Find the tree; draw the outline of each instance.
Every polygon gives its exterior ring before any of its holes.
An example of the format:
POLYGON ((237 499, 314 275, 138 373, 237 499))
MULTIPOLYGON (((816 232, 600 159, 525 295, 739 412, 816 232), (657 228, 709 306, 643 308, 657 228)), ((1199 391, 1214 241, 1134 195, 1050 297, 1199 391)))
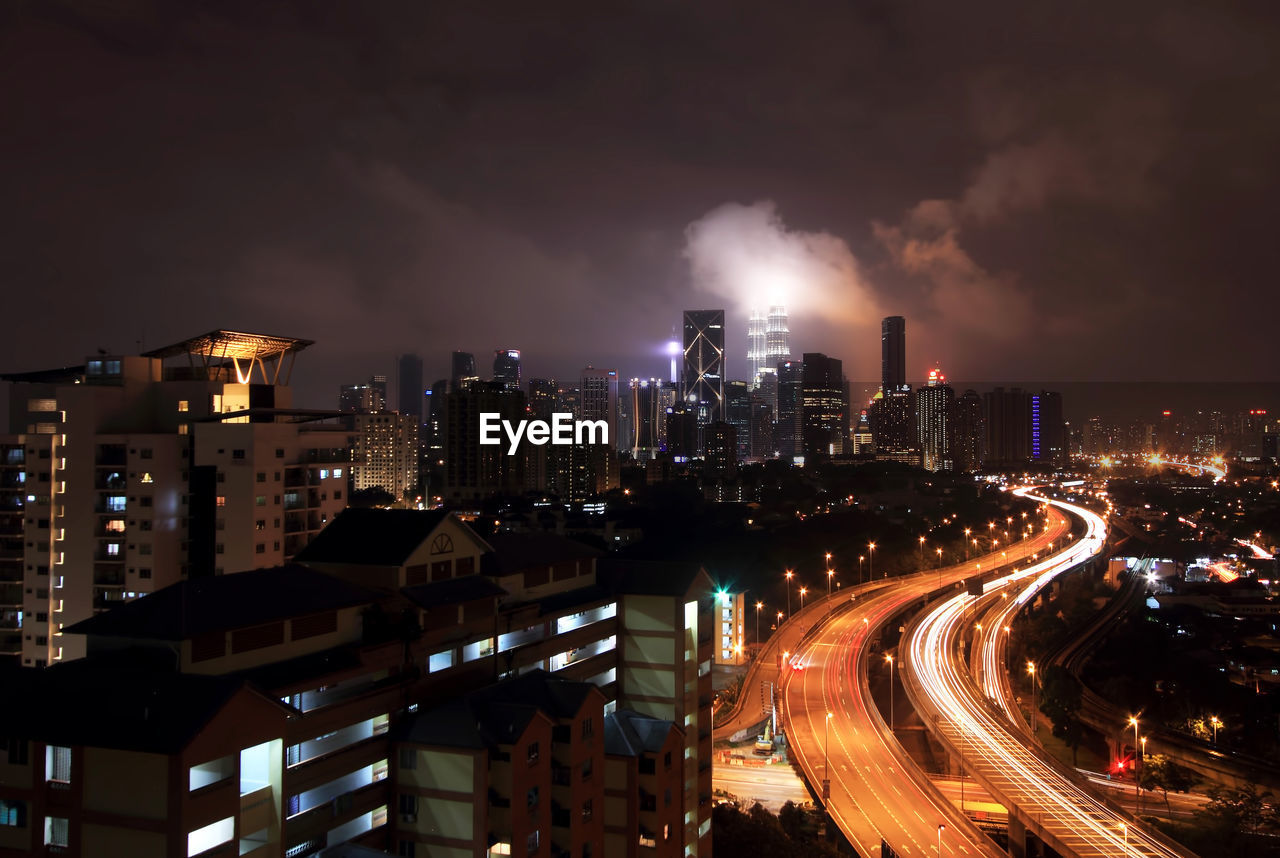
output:
POLYGON ((1255 785, 1247 784, 1240 788, 1213 787, 1209 791, 1210 801, 1195 814, 1206 826, 1215 829, 1228 841, 1233 841, 1241 830, 1253 835, 1267 819, 1267 800, 1271 795, 1270 791, 1259 793, 1255 785))
POLYGON ((1052 721, 1052 734, 1064 740, 1073 751, 1073 765, 1078 763, 1078 748, 1083 739, 1084 732, 1078 716, 1082 703, 1082 690, 1080 682, 1068 671, 1059 665, 1053 664, 1044 669, 1041 680, 1042 702, 1039 709, 1052 721))
POLYGON ((1195 772, 1177 763, 1164 754, 1153 754, 1144 759, 1138 775, 1139 785, 1149 791, 1157 789, 1162 790, 1167 812, 1171 812, 1168 799, 1168 792, 1171 788, 1176 792, 1185 792, 1201 780, 1195 772))

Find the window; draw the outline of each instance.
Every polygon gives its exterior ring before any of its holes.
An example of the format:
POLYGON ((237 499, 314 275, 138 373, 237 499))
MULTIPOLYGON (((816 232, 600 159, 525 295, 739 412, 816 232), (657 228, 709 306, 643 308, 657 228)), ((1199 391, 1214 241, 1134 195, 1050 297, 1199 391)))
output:
POLYGON ((211 824, 195 830, 188 834, 188 857, 197 855, 228 842, 233 839, 235 831, 235 817, 228 817, 211 824))
POLYGON ((343 468, 333 468, 333 476, 336 478, 341 478, 343 475, 343 468))
POLYGON ((234 776, 236 760, 234 755, 228 755, 217 759, 190 767, 189 772, 189 791, 194 791, 229 779, 234 776))
POLYGON ((399 813, 407 815, 412 815, 417 813, 418 800, 416 795, 408 794, 400 794, 398 800, 399 813))
POLYGON ((399 768, 406 770, 412 770, 416 769, 417 753, 415 749, 411 748, 401 748, 399 752, 399 768))
POLYGON ((121 533, 125 532, 126 526, 124 519, 108 519, 104 525, 104 530, 110 533, 121 533))
POLYGON ((49 846, 68 847, 68 818, 51 817, 45 817, 44 845, 49 846))
POLYGON ((527 849, 529 854, 533 854, 538 851, 540 843, 540 832, 536 830, 527 836, 527 849))
POLYGON ((581 767, 582 778, 584 781, 591 779, 593 765, 592 760, 589 758, 584 761, 581 767))
POLYGON ((255 505, 261 507, 266 505, 266 495, 255 496, 255 505))
POLYGON ((26 827, 26 803, 22 801, 0 799, 0 827, 26 827))
POLYGON ((664 754, 664 770, 670 770, 672 763, 672 753, 669 751, 664 754))
POLYGON ((148 448, 144 448, 139 451, 140 459, 153 459, 153 453, 152 449, 148 448))
POLYGON ((71 748, 62 746, 48 745, 46 749, 46 781, 61 783, 70 783, 71 777, 71 748))
POLYGON ((27 765, 29 762, 29 746, 27 740, 15 737, 10 737, 7 742, 7 756, 9 765, 27 765))
POLYGON ((583 822, 588 822, 592 819, 593 809, 592 800, 589 799, 583 802, 581 810, 582 818, 583 822))
POLYGON ((527 794, 527 809, 531 811, 535 810, 539 803, 539 786, 533 786, 528 789, 527 794))
POLYGON ((154 478, 150 472, 144 472, 140 478, 142 484, 154 484, 154 478))
POLYGON ((144 543, 139 545, 139 552, 141 556, 150 556, 152 553, 152 545, 148 543, 144 543))
POLYGON ((581 727, 581 734, 583 739, 590 739, 593 735, 593 719, 589 717, 582 720, 581 727))
POLYGON ((106 509, 110 512, 124 512, 126 509, 126 496, 110 495, 106 499, 106 509))
POLYGON ((152 501, 153 499, 149 496, 142 496, 140 500, 141 507, 146 508, 152 507, 152 501))
POLYGON ((215 553, 220 555, 225 553, 225 547, 223 543, 217 543, 215 547, 215 553))
POLYGON ((447 669, 453 666, 454 662, 454 650, 448 649, 430 655, 428 661, 428 672, 432 673, 447 669))
POLYGON ((226 473, 219 471, 216 475, 216 483, 224 483, 226 479, 226 473))
POLYGON ((532 766, 537 763, 539 755, 539 742, 533 742, 528 746, 527 755, 528 764, 532 766))
POLYGON ((140 527, 141 531, 148 532, 152 530, 152 521, 148 519, 141 520, 140 527))
POLYGON ((283 459, 285 454, 284 449, 278 447, 275 451, 275 457, 278 459, 283 459))
POLYGON ((665 840, 669 839, 670 833, 670 824, 664 824, 663 831, 663 839, 665 840))
POLYGON ((246 457, 246 451, 243 449, 232 449, 232 456, 233 460, 244 460, 246 457))
POLYGON ((329 469, 320 469, 319 476, 322 480, 328 478, 330 473, 329 469))
POLYGON ((118 556, 120 552, 120 543, 107 543, 107 556, 118 556))
POLYGON ((669 807, 672 801, 672 792, 670 788, 666 788, 664 791, 664 806, 669 807))
POLYGON ((216 507, 225 507, 228 499, 224 496, 216 496, 216 507))
POLYGON ((142 579, 151 579, 152 575, 152 570, 149 568, 140 568, 138 571, 139 577, 142 579))
POLYGON ((256 482, 262 483, 266 482, 266 472, 258 472, 256 475, 256 482))
POLYGON ((260 531, 265 530, 266 526, 266 520, 255 520, 255 530, 260 531))
POLYGON ((265 554, 265 543, 259 543, 255 545, 255 554, 265 554))
POLYGON ((179 400, 177 404, 177 411, 181 413, 189 412, 189 400, 179 400))

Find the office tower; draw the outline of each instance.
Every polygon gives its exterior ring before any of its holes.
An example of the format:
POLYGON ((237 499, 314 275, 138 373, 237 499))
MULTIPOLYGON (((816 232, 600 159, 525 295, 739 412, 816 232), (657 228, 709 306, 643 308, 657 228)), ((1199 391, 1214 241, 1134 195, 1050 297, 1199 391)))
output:
POLYGON ((853 453, 858 456, 869 455, 875 453, 875 446, 867 409, 861 409, 852 430, 853 453))
POLYGON ((711 771, 710 670, 717 628, 711 580, 699 565, 613 562, 577 542, 544 534, 496 534, 484 541, 452 514, 400 510, 347 510, 301 563, 180 583, 68 630, 91 655, 83 661, 5 676, 9 722, 5 809, 28 822, 3 828, 4 845, 13 852, 140 855, 313 855, 329 846, 353 855, 371 849, 400 854, 528 855, 628 855, 647 837, 654 856, 710 855, 711 771), (636 659, 637 652, 671 653, 671 657, 636 659))
POLYGON ((416 417, 419 423, 423 422, 425 392, 423 386, 423 360, 415 354, 405 354, 399 358, 397 379, 398 393, 398 413, 416 417))
POLYGON ((775 439, 780 457, 788 463, 803 455, 803 380, 804 364, 799 361, 785 361, 776 366, 778 394, 777 419, 775 439))
POLYGON ((955 469, 960 472, 971 473, 980 470, 984 464, 986 435, 984 411, 982 398, 973 389, 967 389, 956 401, 953 411, 952 430, 952 457, 955 469))
POLYGON ((1028 396, 1030 457, 1033 461, 1060 467, 1065 466, 1068 460, 1067 427, 1064 417, 1062 398, 1059 392, 1042 391, 1028 396))
POLYGON ((558 400, 558 386, 556 380, 552 379, 534 378, 528 381, 528 404, 530 413, 534 419, 550 422, 557 408, 558 400))
MULTIPOLYGON (((136 597, 151 593, 178 580, 278 564, 290 558, 344 506, 350 437, 343 427, 291 409, 290 373, 296 354, 312 344, 307 340, 219 330, 140 355, 94 356, 78 367, 9 375, 11 434, 2 438, 7 463, 23 465, 25 494, 9 495, 9 502, 21 501, 20 539, 0 543, 0 589, 14 596, 15 572, 21 571, 24 616, 21 664, 36 666, 83 656, 82 640, 63 638, 59 629, 136 597)), ((12 639, 0 658, 15 662, 20 655, 12 639)))
POLYGON ((698 311, 685 311, 683 318, 683 393, 686 404, 696 410, 700 426, 723 418, 724 384, 724 324, 725 310, 702 310, 698 311))
POLYGON ((504 384, 508 389, 521 390, 521 352, 517 349, 499 349, 494 352, 493 371, 493 380, 504 384))
POLYGON ((356 414, 353 419, 353 443, 351 469, 353 490, 381 488, 397 500, 404 499, 417 488, 418 466, 419 428, 418 417, 390 412, 381 412, 372 414, 356 414))
POLYGON ((386 410, 386 377, 374 375, 367 382, 343 385, 340 388, 338 411, 346 413, 371 413, 386 410))
POLYGON ((926 385, 916 390, 917 436, 923 467, 930 471, 952 470, 953 466, 951 447, 952 431, 952 414, 954 403, 954 392, 939 368, 930 371, 926 385))
POLYGON ((525 491, 524 458, 520 451, 510 455, 505 444, 480 445, 480 414, 497 413, 500 419, 514 423, 527 418, 524 392, 509 389, 504 383, 474 381, 461 389, 451 391, 445 398, 444 441, 444 485, 441 493, 447 502, 476 502, 493 495, 515 495, 525 491))
POLYGON ((984 409, 986 421, 986 432, 987 464, 1002 467, 1013 467, 1024 465, 1030 458, 1031 447, 1030 440, 1029 403, 1027 394, 1020 388, 1005 389, 1001 386, 984 394, 984 409))
POLYGON ((843 455, 846 420, 844 410, 844 385, 841 361, 819 353, 804 353, 801 374, 801 449, 807 463, 843 455))
POLYGON ((751 456, 750 445, 750 429, 751 395, 748 383, 744 381, 730 381, 725 384, 726 400, 724 421, 735 427, 738 446, 737 459, 740 463, 751 456))
POLYGON ((629 388, 630 408, 632 419, 631 458, 636 462, 652 460, 662 448, 665 440, 666 404, 662 395, 663 382, 657 378, 643 379, 635 378, 630 380, 629 388))
POLYGON ((588 365, 582 372, 582 402, 581 415, 583 420, 604 421, 608 428, 608 443, 587 446, 586 451, 593 470, 594 493, 601 493, 619 487, 619 467, 617 451, 618 421, 618 376, 615 369, 597 369, 588 365))
POLYGON ((479 379, 476 361, 472 353, 460 351, 453 351, 451 358, 451 372, 450 381, 452 390, 459 390, 473 382, 479 379))
POLYGON ((760 310, 753 310, 748 321, 747 379, 749 384, 754 388, 764 367, 768 365, 766 343, 767 318, 760 310))
POLYGON ((775 425, 772 406, 756 392, 751 394, 749 431, 750 435, 750 457, 754 459, 774 458, 777 452, 774 433, 775 425))
POLYGON ((443 449, 443 427, 445 399, 449 389, 449 382, 444 379, 437 379, 425 393, 425 409, 423 418, 422 437, 422 444, 428 452, 437 452, 443 449))
POLYGON ((754 390, 761 382, 762 377, 774 374, 779 363, 791 358, 789 338, 788 316, 785 307, 776 305, 769 308, 767 316, 758 309, 753 311, 748 323, 748 385, 754 390))
POLYGON ((882 319, 882 380, 881 389, 885 392, 904 389, 906 385, 905 368, 906 364, 905 343, 905 318, 901 316, 891 316, 882 319))
POLYGON ((869 416, 876 452, 876 460, 895 461, 918 465, 920 461, 920 452, 917 446, 915 400, 908 385, 880 393, 873 401, 869 416))
POLYGON ((675 462, 686 462, 698 455, 699 426, 697 412, 679 404, 668 409, 666 415, 666 451, 675 462))
POLYGON ((791 358, 788 318, 787 312, 784 306, 776 305, 770 307, 766 335, 766 361, 763 367, 764 372, 775 371, 778 364, 791 358))

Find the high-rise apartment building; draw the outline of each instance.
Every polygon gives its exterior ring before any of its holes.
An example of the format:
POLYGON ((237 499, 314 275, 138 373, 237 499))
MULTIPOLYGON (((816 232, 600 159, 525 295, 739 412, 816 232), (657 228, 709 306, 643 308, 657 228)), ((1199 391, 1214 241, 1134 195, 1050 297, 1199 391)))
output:
POLYGON ((83 640, 62 636, 63 627, 183 579, 280 564, 290 558, 343 507, 350 458, 349 435, 341 425, 316 420, 323 415, 291 410, 290 372, 295 358, 311 341, 220 330, 140 355, 90 357, 83 365, 42 372, 9 375, 11 435, 1 438, 10 474, 22 473, 23 493, 9 493, 11 527, 20 525, 22 538, 0 542, 0 588, 12 599, 15 572, 22 570, 22 606, 2 605, 3 610, 21 611, 21 640, 9 635, 3 656, 34 667, 81 656, 83 640))
POLYGON ((371 413, 387 410, 387 392, 386 377, 374 375, 367 382, 343 385, 340 388, 338 410, 345 413, 371 413))
POLYGON ((737 461, 744 461, 751 456, 750 421, 751 417, 751 392, 748 383, 744 381, 728 381, 725 385, 726 396, 724 421, 735 427, 737 442, 737 461))
POLYGON ((524 392, 509 389, 504 383, 474 381, 460 389, 452 391, 445 397, 444 422, 444 474, 442 496, 449 502, 475 502, 495 494, 515 495, 525 491, 524 458, 520 451, 510 455, 504 444, 480 445, 480 422, 482 413, 498 413, 501 419, 514 423, 527 418, 524 392))
POLYGON ((968 389, 957 399, 953 410, 952 431, 952 456, 955 469, 960 472, 971 473, 981 469, 985 460, 985 444, 986 438, 985 421, 982 398, 973 389, 968 389))
POLYGON ((723 418, 725 355, 725 310, 690 310, 683 314, 683 394, 687 406, 696 410, 700 426, 723 418))
POLYGON ((803 353, 801 401, 802 411, 801 448, 807 462, 844 455, 844 441, 846 421, 844 399, 844 385, 841 361, 819 353, 803 353))
POLYGON ((380 488, 400 500, 417 488, 419 432, 418 417, 390 412, 381 412, 372 414, 356 414, 353 419, 353 444, 351 470, 353 490, 380 488))
POLYGON ((951 470, 954 466, 952 451, 954 392, 939 369, 930 370, 926 385, 916 389, 917 438, 924 469, 931 471, 951 470))
POLYGON ((617 452, 619 417, 619 397, 618 374, 614 369, 599 369, 589 366, 582 370, 581 395, 581 418, 585 420, 604 421, 608 428, 608 443, 591 445, 582 452, 587 453, 593 471, 594 493, 601 493, 619 487, 619 465, 617 452))
POLYGON ((666 404, 663 394, 664 383, 660 379, 652 378, 646 379, 632 378, 629 385, 630 409, 632 420, 631 444, 630 448, 632 461, 645 461, 655 458, 664 445, 666 436, 666 404))
POLYGON ((1059 392, 1042 391, 1028 395, 1030 457, 1032 461, 1059 466, 1066 466, 1068 459, 1067 426, 1064 418, 1062 398, 1059 392))

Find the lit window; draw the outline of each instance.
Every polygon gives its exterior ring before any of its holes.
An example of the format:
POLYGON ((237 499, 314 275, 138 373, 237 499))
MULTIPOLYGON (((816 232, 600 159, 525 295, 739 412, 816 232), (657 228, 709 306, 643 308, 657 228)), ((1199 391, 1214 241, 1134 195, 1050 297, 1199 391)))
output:
POLYGON ((329 477, 330 471, 327 469, 320 469, 319 473, 320 479, 324 479, 329 477))
POLYGON ((69 822, 67 818, 51 817, 45 817, 44 845, 48 846, 67 847, 68 841, 69 822))
POLYGON ((194 856, 230 841, 234 837, 235 817, 228 817, 188 833, 188 856, 194 856))
POLYGON ((26 827, 26 803, 18 800, 0 800, 0 827, 26 827))
POLYGON ((334 468, 333 471, 333 476, 336 478, 341 478, 343 475, 343 468, 334 468))
POLYGON ((50 745, 46 747, 46 780, 50 782, 69 783, 71 772, 71 749, 67 747, 50 745))
POLYGON ((142 484, 151 484, 155 481, 152 476, 149 472, 143 472, 141 479, 142 484))
POLYGON ((107 532, 114 533, 123 533, 125 530, 125 519, 110 519, 106 521, 104 528, 107 532))
POLYGON ((189 400, 179 400, 177 406, 178 412, 184 412, 184 413, 189 411, 189 400))
POLYGON ((216 506, 221 507, 225 507, 227 500, 225 496, 217 496, 216 501, 216 506))
POLYGON ((109 495, 106 499, 106 507, 109 512, 124 512, 126 509, 126 496, 109 495))
POLYGON ((120 552, 120 543, 107 543, 107 556, 118 556, 120 552))

